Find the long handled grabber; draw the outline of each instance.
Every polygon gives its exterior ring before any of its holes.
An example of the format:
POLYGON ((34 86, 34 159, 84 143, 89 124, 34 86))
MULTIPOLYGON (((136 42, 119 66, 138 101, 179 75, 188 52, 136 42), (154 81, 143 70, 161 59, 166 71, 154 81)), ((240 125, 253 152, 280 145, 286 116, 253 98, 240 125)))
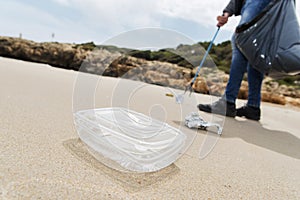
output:
POLYGON ((193 89, 192 87, 195 81, 198 76, 203 65, 209 52, 211 49, 215 39, 217 36, 220 29, 220 27, 219 26, 213 38, 210 43, 202 60, 199 66, 198 67, 197 71, 194 76, 194 77, 191 82, 191 83, 187 85, 183 94, 180 94, 176 96, 176 102, 180 104, 182 103, 184 99, 184 96, 188 90, 191 93, 188 95, 192 96, 191 95, 193 91, 193 89))

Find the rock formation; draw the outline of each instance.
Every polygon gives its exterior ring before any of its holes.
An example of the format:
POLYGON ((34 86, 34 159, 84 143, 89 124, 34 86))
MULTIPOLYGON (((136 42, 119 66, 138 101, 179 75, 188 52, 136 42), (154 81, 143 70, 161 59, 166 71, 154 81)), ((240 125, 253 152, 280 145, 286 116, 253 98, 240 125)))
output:
MULTIPOLYGON (((60 43, 52 42, 39 43, 23 39, 7 37, 0 37, 0 56, 34 62, 44 63, 56 67, 106 76, 120 77, 138 81, 180 89, 184 89, 186 84, 191 80, 196 72, 196 69, 193 70, 166 62, 154 61, 149 61, 139 58, 128 56, 116 51, 111 51, 101 48, 94 48, 91 44, 91 48, 86 48, 82 45, 60 43)), ((262 100, 283 105, 287 103, 291 104, 295 106, 300 106, 300 91, 294 88, 284 85, 280 85, 268 78, 265 78, 262 90, 262 100)), ((200 71, 200 75, 196 80, 193 86, 194 91, 206 94, 217 95, 223 94, 229 76, 222 71, 205 67, 200 71)), ((243 81, 239 93, 239 98, 244 99, 248 98, 248 85, 246 81, 243 81)))
POLYGON ((76 48, 76 45, 72 44, 56 43, 57 42, 52 43, 48 42, 42 43, 38 43, 28 40, 21 39, 17 38, 7 37, 0 37, 0 56, 12 58, 19 59, 26 61, 36 62, 48 64, 52 66, 61 68, 70 69, 78 69, 80 66, 87 53, 88 52, 80 48, 76 48))

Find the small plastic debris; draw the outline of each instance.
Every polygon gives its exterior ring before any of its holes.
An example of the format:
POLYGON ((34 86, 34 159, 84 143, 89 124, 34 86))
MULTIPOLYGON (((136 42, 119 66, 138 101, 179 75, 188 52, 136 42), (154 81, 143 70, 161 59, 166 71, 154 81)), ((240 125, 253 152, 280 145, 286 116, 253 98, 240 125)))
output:
POLYGON ((209 127, 215 126, 217 129, 217 134, 221 135, 222 133, 222 128, 219 124, 215 123, 212 123, 204 121, 198 113, 194 112, 191 113, 191 114, 185 117, 185 125, 189 128, 195 128, 203 130, 207 130, 208 126, 209 127))
POLYGON ((170 97, 174 97, 174 95, 170 93, 166 93, 166 96, 170 97))

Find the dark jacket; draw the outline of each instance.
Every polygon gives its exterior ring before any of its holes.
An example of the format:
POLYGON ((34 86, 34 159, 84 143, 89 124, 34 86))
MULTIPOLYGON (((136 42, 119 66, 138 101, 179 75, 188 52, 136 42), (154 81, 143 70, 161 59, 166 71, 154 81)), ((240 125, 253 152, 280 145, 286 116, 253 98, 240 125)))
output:
POLYGON ((237 16, 241 14, 241 10, 243 5, 245 1, 246 0, 230 0, 229 4, 226 7, 223 11, 223 12, 227 12, 231 14, 229 15, 233 15, 237 16))
MULTIPOLYGON (((230 16, 233 15, 237 16, 241 14, 241 11, 243 6, 245 2, 245 0, 230 0, 229 4, 226 7, 223 11, 223 12, 227 12, 230 13, 230 16)), ((296 1, 294 0, 295 5, 296 3, 296 1)))

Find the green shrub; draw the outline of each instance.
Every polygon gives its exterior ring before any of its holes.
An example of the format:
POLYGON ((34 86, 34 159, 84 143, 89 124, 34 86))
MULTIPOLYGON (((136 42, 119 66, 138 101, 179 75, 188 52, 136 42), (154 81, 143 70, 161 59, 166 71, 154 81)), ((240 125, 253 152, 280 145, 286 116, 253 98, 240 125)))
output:
POLYGON ((95 42, 89 42, 87 43, 78 44, 74 47, 77 48, 79 48, 80 47, 85 50, 90 51, 95 50, 93 49, 97 46, 93 43, 95 42))

